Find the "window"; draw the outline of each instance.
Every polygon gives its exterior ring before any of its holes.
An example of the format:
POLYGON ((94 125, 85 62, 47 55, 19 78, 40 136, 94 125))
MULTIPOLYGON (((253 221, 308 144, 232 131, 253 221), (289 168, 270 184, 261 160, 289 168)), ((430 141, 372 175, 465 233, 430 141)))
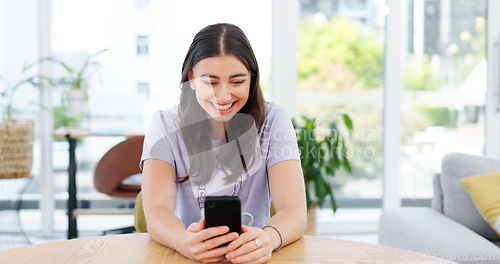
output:
POLYGON ((149 94, 149 83, 147 82, 138 82, 137 85, 137 93, 145 94, 149 94))
MULTIPOLYGON (((482 155, 485 141, 484 116, 486 85, 485 35, 486 31, 486 0, 462 1, 437 1, 404 1, 406 8, 402 15, 406 32, 402 32, 403 41, 402 50, 403 55, 401 93, 401 158, 399 166, 400 197, 403 205, 418 202, 428 202, 432 195, 432 175, 439 172, 441 159, 447 152, 456 151, 482 155)), ((297 102, 298 115, 316 117, 318 122, 341 121, 340 116, 344 112, 351 116, 355 128, 351 155, 353 172, 339 175, 334 183, 337 198, 352 201, 357 199, 366 204, 372 199, 380 199, 382 195, 382 145, 384 100, 383 66, 386 10, 385 1, 323 1, 301 0, 301 19, 298 31, 299 41, 298 67, 299 75, 297 102)))
POLYGON ((330 131, 329 124, 334 121, 340 131, 347 131, 343 124, 342 114, 348 114, 354 123, 354 132, 348 143, 350 150, 347 154, 353 170, 350 174, 342 169, 336 173, 332 185, 339 206, 360 207, 379 207, 382 194, 382 147, 383 125, 383 74, 385 17, 381 9, 384 4, 382 0, 369 6, 365 1, 321 1, 301 0, 301 15, 298 31, 298 72, 297 115, 315 118, 318 126, 330 131))
POLYGON ((137 55, 148 55, 149 53, 149 40, 148 36, 137 36, 137 55))
POLYGON ((150 1, 151 0, 136 0, 136 5, 137 9, 143 9, 147 7, 149 5, 150 1))
POLYGON ((485 104, 487 67, 486 58, 486 0, 460 1, 408 1, 407 38, 403 39, 407 44, 403 45, 402 86, 401 114, 402 118, 401 155, 399 177, 401 198, 415 199, 432 197, 432 175, 441 171, 441 159, 447 152, 455 151, 481 155, 485 144, 485 123, 484 108, 485 104))

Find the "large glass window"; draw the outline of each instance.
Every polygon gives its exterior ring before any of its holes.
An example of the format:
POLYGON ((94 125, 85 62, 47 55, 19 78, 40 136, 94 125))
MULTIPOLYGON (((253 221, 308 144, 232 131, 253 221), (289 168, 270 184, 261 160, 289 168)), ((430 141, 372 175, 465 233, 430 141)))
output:
POLYGON ((316 119, 319 126, 328 129, 329 123, 335 122, 341 131, 347 132, 342 125, 342 114, 347 114, 351 117, 354 127, 354 131, 349 142, 350 151, 346 154, 351 161, 352 172, 341 171, 334 178, 333 184, 337 201, 340 207, 350 206, 355 207, 380 207, 380 199, 382 195, 382 171, 381 150, 383 111, 383 78, 384 34, 386 7, 384 1, 359 0, 355 1, 328 1, 302 0, 300 24, 298 31, 299 42, 298 59, 298 76, 297 115, 316 119))
MULTIPOLYGON (((40 169, 39 112, 40 105, 39 94, 40 90, 26 83, 19 86, 14 93, 4 93, 14 87, 21 81, 37 75, 39 67, 36 66, 38 54, 37 23, 37 1, 10 1, 0 0, 0 94, 0 112, 3 118, 7 112, 5 107, 7 102, 12 102, 12 118, 16 120, 33 120, 35 132, 34 139, 32 175, 38 182, 40 169), (11 101, 9 94, 13 96, 11 101), (30 64, 34 66, 28 68, 30 64)), ((35 184, 31 184, 33 192, 40 192, 35 184)))
POLYGON ((484 115, 487 70, 486 65, 486 0, 461 1, 443 0, 410 0, 406 11, 407 35, 403 49, 404 58, 403 71, 402 120, 400 178, 400 193, 402 198, 419 199, 432 197, 432 175, 440 172, 441 160, 446 153, 453 151, 482 155, 485 146, 484 115))
MULTIPOLYGON (((423 199, 424 204, 428 204, 432 195, 432 175, 440 172, 440 161, 445 154, 452 151, 481 154, 484 147, 484 111, 486 88, 486 63, 485 56, 486 44, 486 0, 463 1, 443 0, 404 0, 403 21, 405 26, 401 34, 403 42, 402 92, 401 111, 402 124, 400 174, 400 193, 404 205, 423 199)), ((382 184, 383 88, 385 16, 390 11, 383 0, 336 1, 302 0, 300 26, 298 30, 299 40, 298 63, 299 78, 297 102, 298 114, 316 118, 320 124, 326 125, 333 121, 341 124, 341 114, 346 113, 351 117, 354 125, 350 155, 353 169, 352 173, 341 172, 333 182, 338 200, 346 206, 380 206, 379 200, 382 196, 382 184)))

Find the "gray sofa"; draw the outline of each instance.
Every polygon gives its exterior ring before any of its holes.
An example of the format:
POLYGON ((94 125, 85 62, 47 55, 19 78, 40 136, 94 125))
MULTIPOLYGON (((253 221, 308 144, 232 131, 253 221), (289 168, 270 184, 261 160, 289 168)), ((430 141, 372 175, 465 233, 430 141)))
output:
POLYGON ((442 163, 441 173, 433 177, 434 196, 432 200, 432 208, 422 207, 405 207, 384 212, 379 221, 379 244, 423 253, 429 255, 446 259, 459 263, 500 263, 500 238, 482 217, 473 203, 466 189, 458 182, 460 178, 479 174, 483 174, 495 171, 500 171, 500 159, 491 158, 459 153, 449 153, 443 158, 442 163))

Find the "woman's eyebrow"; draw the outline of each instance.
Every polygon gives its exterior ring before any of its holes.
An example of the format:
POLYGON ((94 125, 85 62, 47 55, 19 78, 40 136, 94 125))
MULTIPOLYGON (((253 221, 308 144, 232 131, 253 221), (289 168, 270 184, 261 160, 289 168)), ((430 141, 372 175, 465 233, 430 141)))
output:
POLYGON ((203 74, 199 76, 202 77, 207 77, 211 78, 220 79, 219 77, 214 75, 208 74, 203 74))
POLYGON ((238 73, 233 75, 232 75, 229 77, 230 79, 238 77, 245 77, 249 75, 246 73, 238 73))
MULTIPOLYGON (((245 77, 249 75, 246 73, 236 73, 238 74, 234 74, 229 77, 229 79, 230 79, 238 77, 245 77)), ((207 77, 215 79, 220 79, 220 77, 214 75, 208 74, 203 74, 199 76, 202 77, 207 77)))

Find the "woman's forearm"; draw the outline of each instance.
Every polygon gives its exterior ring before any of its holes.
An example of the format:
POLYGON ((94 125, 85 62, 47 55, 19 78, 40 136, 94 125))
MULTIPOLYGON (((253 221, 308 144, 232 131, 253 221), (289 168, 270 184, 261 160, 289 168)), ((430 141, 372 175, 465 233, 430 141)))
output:
POLYGON ((180 233, 184 232, 186 228, 183 223, 174 213, 176 201, 176 197, 175 168, 170 164, 161 160, 151 159, 144 160, 142 187, 142 194, 144 211, 148 230, 153 240, 172 249, 177 250, 176 245, 177 238, 180 233))
MULTIPOLYGON (((285 208, 276 214, 269 220, 267 224, 270 225, 275 226, 279 231, 283 240, 283 246, 287 245, 301 238, 304 233, 305 233, 307 225, 307 214, 306 210, 303 206, 299 205, 293 205, 285 208)), ((273 248, 276 249, 281 246, 281 241, 280 234, 278 234, 278 231, 273 228, 264 228, 264 230, 269 236, 272 240, 273 248)))
POLYGON ((152 239, 158 243, 168 247, 174 250, 178 251, 177 244, 179 240, 179 236, 187 229, 184 224, 177 216, 161 207, 157 207, 149 209, 147 220, 148 233, 150 234, 152 239))
POLYGON ((278 230, 281 234, 283 241, 283 245, 289 244, 301 238, 305 231, 307 226, 307 210, 303 177, 300 162, 296 160, 287 160, 273 165, 269 169, 269 179, 270 191, 275 209, 276 213, 267 223, 276 227, 277 231, 272 228, 265 228, 265 232, 272 238, 273 245, 277 245, 274 249, 278 248, 281 244, 281 238, 279 237, 278 230))

